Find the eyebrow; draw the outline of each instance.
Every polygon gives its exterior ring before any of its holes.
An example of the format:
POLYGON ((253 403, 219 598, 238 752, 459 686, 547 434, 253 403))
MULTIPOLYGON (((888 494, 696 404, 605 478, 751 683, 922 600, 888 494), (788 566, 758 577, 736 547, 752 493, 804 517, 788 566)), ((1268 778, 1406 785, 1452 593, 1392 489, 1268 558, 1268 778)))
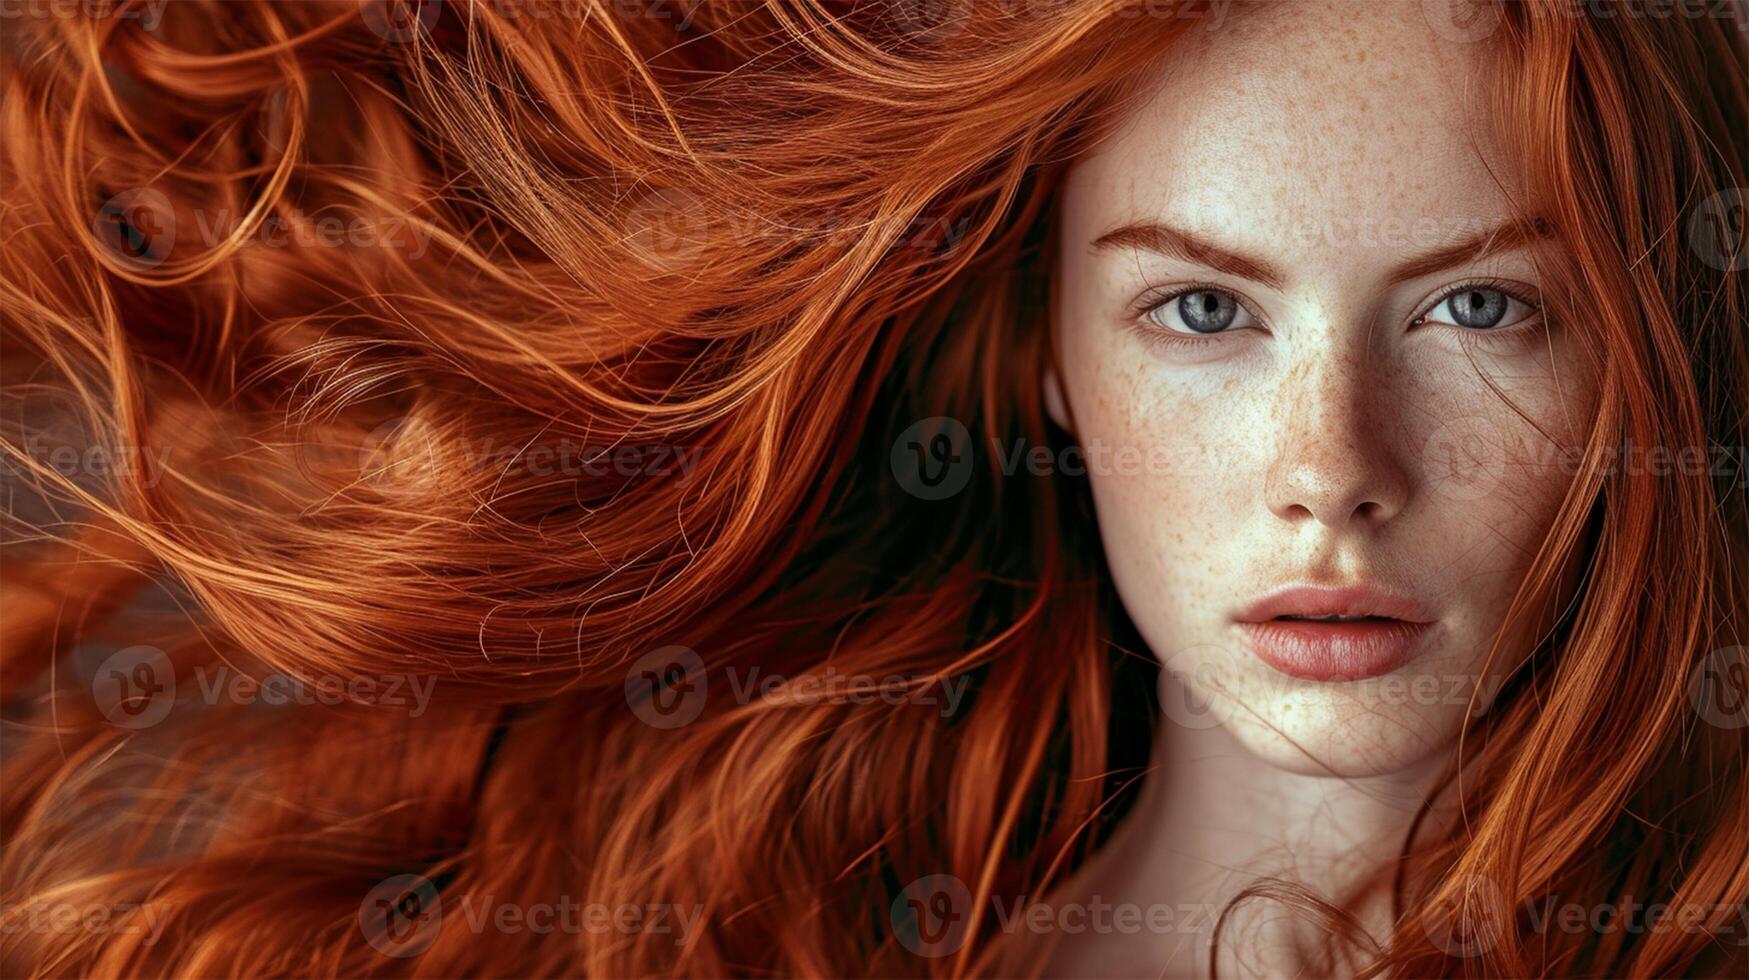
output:
MULTIPOLYGON (((1092 243, 1095 249, 1136 248, 1187 261, 1279 289, 1287 282, 1283 273, 1263 260, 1216 245, 1189 232, 1156 222, 1129 223, 1102 235, 1092 243)), ((1452 244, 1435 248, 1399 263, 1389 274, 1388 281, 1394 284, 1432 274, 1468 261, 1517 249, 1548 233, 1546 224, 1540 220, 1532 223, 1509 221, 1452 244)))
POLYGON ((1128 224, 1101 235, 1092 245, 1097 250, 1124 248, 1136 248, 1191 262, 1279 289, 1286 282, 1283 274, 1263 261, 1215 245, 1193 234, 1159 223, 1144 222, 1128 224))

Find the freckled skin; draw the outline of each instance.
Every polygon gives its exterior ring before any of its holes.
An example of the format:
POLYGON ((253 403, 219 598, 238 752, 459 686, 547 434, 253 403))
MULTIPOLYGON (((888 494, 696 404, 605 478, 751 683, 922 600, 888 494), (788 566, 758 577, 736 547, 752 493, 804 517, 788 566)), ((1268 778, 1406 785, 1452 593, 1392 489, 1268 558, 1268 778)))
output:
MULTIPOLYGON (((1579 443, 1593 411, 1592 366, 1557 323, 1488 335, 1453 324, 1413 322, 1447 286, 1479 279, 1536 287, 1531 252, 1489 255, 1395 284, 1389 274, 1407 258, 1461 241, 1512 217, 1485 108, 1488 45, 1444 41, 1418 17, 1418 4, 1261 5, 1173 57, 1148 96, 1110 141, 1076 165, 1065 189, 1056 311, 1061 370, 1044 381, 1053 413, 1085 445, 1154 449, 1174 465, 1089 467, 1100 529, 1118 592, 1151 649, 1195 696, 1236 707, 1223 722, 1250 751, 1291 771, 1367 775, 1400 770, 1450 746, 1460 728, 1491 643, 1567 488, 1569 472, 1548 462, 1555 447, 1579 443), (1248 650, 1232 618, 1257 598, 1284 585, 1371 583, 1417 600, 1439 621, 1428 648, 1386 680, 1434 679, 1440 697, 1403 697, 1381 681, 1307 682, 1277 672, 1248 650), (1229 290, 1259 315, 1257 327, 1192 337, 1197 345, 1149 342, 1137 299, 1183 283, 1229 290), (1142 220, 1167 224, 1282 271, 1279 288, 1143 249, 1092 247, 1104 232, 1142 220), (1456 443, 1470 469, 1457 473, 1447 450, 1456 443)), ((1505 667, 1526 653, 1529 643, 1515 637, 1505 667)))

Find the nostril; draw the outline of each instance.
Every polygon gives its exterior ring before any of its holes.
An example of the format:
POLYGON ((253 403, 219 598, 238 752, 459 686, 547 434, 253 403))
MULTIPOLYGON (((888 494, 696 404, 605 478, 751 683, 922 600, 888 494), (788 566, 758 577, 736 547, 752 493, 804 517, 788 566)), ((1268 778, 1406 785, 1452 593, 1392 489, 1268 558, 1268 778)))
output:
POLYGON ((1335 529, 1351 523, 1377 525, 1390 521, 1409 495, 1406 477, 1387 447, 1357 444, 1340 446, 1293 446, 1285 447, 1266 475, 1265 498, 1269 508, 1278 518, 1296 524, 1305 524, 1306 518, 1335 529))

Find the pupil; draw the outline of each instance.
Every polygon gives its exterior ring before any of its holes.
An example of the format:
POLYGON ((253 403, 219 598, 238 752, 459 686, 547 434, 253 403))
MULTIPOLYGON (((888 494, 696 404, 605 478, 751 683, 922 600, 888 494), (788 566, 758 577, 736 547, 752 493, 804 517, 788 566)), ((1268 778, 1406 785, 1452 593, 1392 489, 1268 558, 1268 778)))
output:
POLYGON ((1213 291, 1201 291, 1193 293, 1186 293, 1178 301, 1179 313, 1190 330, 1200 333, 1215 333, 1226 329, 1235 317, 1236 307, 1232 300, 1223 294, 1213 291))
POLYGON ((1452 297, 1452 312, 1458 325, 1478 329, 1490 328, 1500 323, 1507 311, 1508 301, 1505 295, 1496 290, 1486 289, 1472 289, 1452 297))

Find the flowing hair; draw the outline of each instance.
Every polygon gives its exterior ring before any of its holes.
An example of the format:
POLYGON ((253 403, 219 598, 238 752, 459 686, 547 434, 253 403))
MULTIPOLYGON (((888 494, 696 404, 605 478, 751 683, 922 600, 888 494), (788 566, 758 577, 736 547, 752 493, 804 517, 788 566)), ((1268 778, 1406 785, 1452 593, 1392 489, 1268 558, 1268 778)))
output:
MULTIPOLYGON (((1061 175, 1120 119, 1154 66, 1223 11, 1194 3, 641 2, 91 2, 7 24, 0 137, 6 556, 0 674, 6 719, 0 959, 8 975, 964 975, 1038 970, 989 912, 993 900, 1045 900, 1107 837, 1147 770, 1156 671, 1106 582, 1085 479, 1007 471, 983 446, 1067 444, 1047 420, 1037 380, 1050 363, 1051 240, 1061 175), (479 910, 559 904, 670 909, 670 927, 481 933, 479 910), (950 943, 918 927, 912 884, 939 876, 964 888, 950 943), (101 928, 26 928, 32 909, 106 909, 101 928), (418 947, 393 948, 370 925, 373 905, 406 911, 418 947), (957 493, 905 479, 909 452, 953 469, 957 493), (846 677, 878 681, 847 696, 806 696, 846 677)), ((1471 723, 1442 791, 1462 802, 1455 834, 1411 833, 1387 877, 1397 918, 1390 936, 1366 937, 1343 908, 1293 888, 1258 890, 1329 923, 1331 959, 1372 975, 1664 976, 1741 968, 1737 915, 1749 893, 1749 731, 1703 721, 1691 697, 1741 635, 1745 573, 1744 494, 1718 452, 1744 446, 1749 317, 1740 258, 1749 130, 1744 36, 1727 18, 1598 18, 1541 2, 1502 10, 1492 111, 1519 160, 1514 198, 1560 242, 1543 294, 1598 364, 1601 405, 1563 510, 1512 610, 1522 617, 1576 555, 1585 579, 1556 636, 1471 723), (1531 929, 1522 912, 1547 898, 1702 909, 1689 928, 1590 935, 1531 929), (1710 465, 1659 472, 1610 464, 1619 446, 1699 448, 1710 465)))

